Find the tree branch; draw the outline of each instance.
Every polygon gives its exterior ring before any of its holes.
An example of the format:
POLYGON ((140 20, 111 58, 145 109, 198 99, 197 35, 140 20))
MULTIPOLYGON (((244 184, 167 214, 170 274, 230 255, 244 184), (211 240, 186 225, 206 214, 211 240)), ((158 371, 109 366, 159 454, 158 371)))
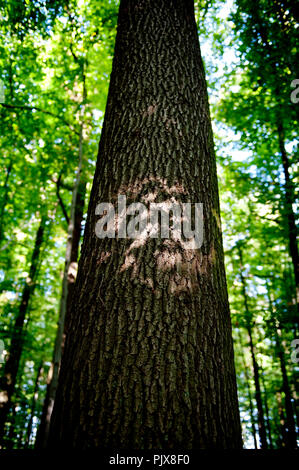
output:
POLYGON ((57 119, 58 119, 71 129, 72 131, 78 135, 80 135, 80 131, 79 133, 70 123, 60 116, 36 106, 18 105, 12 105, 4 103, 0 103, 1 106, 7 109, 12 109, 10 110, 16 109, 33 111, 34 110, 51 116, 57 119))

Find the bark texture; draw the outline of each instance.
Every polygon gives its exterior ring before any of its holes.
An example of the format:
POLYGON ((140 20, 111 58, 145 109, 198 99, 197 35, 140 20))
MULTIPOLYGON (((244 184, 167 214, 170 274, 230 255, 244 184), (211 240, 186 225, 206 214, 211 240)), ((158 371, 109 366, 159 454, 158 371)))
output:
POLYGON ((36 285, 36 276, 40 258, 40 254, 44 236, 46 218, 43 217, 38 228, 35 241, 34 249, 32 254, 29 275, 26 280, 22 295, 21 301, 18 313, 14 324, 9 352, 4 368, 3 376, 0 381, 0 445, 2 446, 4 442, 4 429, 7 418, 12 402, 12 397, 14 393, 16 382, 23 346, 23 330, 30 299, 32 298, 36 285))
POLYGON ((122 0, 120 6, 117 38, 108 99, 78 273, 73 299, 72 310, 50 430, 50 445, 81 448, 104 447, 147 449, 156 448, 240 448, 241 439, 229 309, 223 255, 215 158, 204 71, 198 41, 192 1, 174 0, 144 1, 122 0), (184 249, 184 244, 171 239, 98 239, 94 229, 99 218, 95 214, 96 205, 101 202, 116 203, 118 194, 127 195, 127 204, 134 202, 202 202, 204 206, 204 242, 199 250, 184 249))

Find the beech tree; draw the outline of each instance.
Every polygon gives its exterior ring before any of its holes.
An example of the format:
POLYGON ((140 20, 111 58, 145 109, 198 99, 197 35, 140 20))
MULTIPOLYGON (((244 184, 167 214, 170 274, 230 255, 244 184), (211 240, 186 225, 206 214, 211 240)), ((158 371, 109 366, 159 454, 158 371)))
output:
POLYGON ((50 431, 49 446, 67 446, 84 449, 93 447, 140 448, 240 448, 241 440, 231 328, 223 255, 215 158, 204 70, 198 40, 192 0, 165 0, 141 2, 122 0, 120 4, 115 52, 105 116, 75 288, 50 431), (127 238, 98 238, 94 230, 97 222, 96 207, 101 202, 116 204, 119 195, 126 195, 127 203, 174 202, 203 203, 204 240, 201 247, 191 250, 181 240, 143 237, 135 240, 127 238))

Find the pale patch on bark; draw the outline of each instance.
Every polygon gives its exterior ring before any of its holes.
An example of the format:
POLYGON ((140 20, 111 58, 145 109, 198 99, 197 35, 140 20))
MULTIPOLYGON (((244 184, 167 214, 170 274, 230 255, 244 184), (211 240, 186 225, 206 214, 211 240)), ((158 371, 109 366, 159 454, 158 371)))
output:
POLYGON ((8 399, 8 394, 5 392, 0 392, 0 403, 7 403, 8 399))
POLYGON ((104 251, 106 252, 102 252, 100 256, 97 260, 97 264, 101 264, 107 261, 107 259, 111 256, 111 252, 109 251, 104 251))
POLYGON ((68 282, 75 282, 77 274, 78 264, 77 262, 71 262, 68 271, 68 282))
POLYGON ((149 116, 150 116, 156 112, 157 108, 157 104, 153 104, 152 106, 151 104, 143 114, 144 117, 149 116))

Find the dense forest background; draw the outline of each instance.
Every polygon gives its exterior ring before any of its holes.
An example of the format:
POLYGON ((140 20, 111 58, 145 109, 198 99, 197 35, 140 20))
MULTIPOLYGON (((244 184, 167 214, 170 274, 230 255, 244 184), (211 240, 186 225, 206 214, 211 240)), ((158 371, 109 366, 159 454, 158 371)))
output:
MULTIPOLYGON (((0 143, 0 228, 1 384, 5 386, 5 363, 15 376, 3 444, 5 448, 34 448, 36 438, 45 424, 45 411, 51 409, 60 358, 67 304, 64 294, 66 283, 70 294, 75 280, 80 239, 84 225, 105 108, 114 48, 118 7, 117 0, 53 0, 0 0, 0 143)), ((227 277, 232 319, 239 401, 244 444, 246 448, 296 447, 296 430, 299 424, 298 409, 299 336, 298 325, 299 271, 297 236, 298 131, 299 91, 298 51, 299 25, 295 2, 288 0, 203 0, 195 2, 199 38, 206 70, 217 156, 227 277)))

